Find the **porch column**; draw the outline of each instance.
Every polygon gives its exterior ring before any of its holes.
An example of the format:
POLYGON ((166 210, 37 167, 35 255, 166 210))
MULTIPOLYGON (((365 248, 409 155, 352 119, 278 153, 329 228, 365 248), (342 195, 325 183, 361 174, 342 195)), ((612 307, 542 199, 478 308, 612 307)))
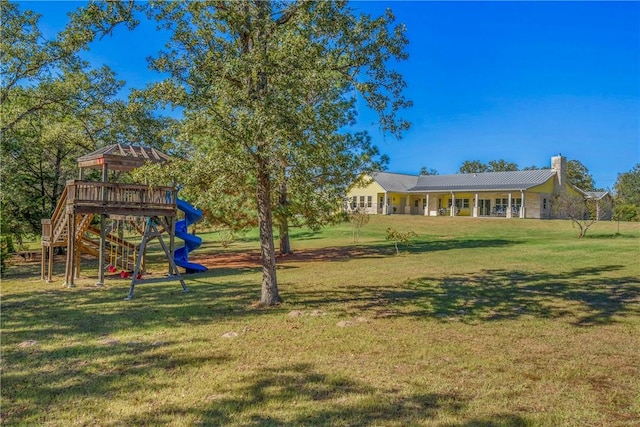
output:
POLYGON ((382 209, 382 213, 383 215, 387 215, 388 213, 388 194, 386 191, 384 194, 384 203, 382 209))
POLYGON ((451 201, 450 216, 454 217, 455 216, 455 195, 452 191, 451 196, 451 201))
POLYGON ((410 194, 406 194, 406 199, 404 211, 405 214, 411 214, 410 194))
POLYGON ((524 191, 521 191, 521 204, 520 208, 519 217, 523 219, 526 218, 525 209, 525 195, 524 191))
POLYGON ((506 215, 506 218, 512 218, 512 194, 510 191, 508 194, 508 203, 506 215))
POLYGON ((472 217, 478 217, 478 205, 479 207, 478 193, 476 193, 475 195, 473 211, 472 217))
POLYGON ((430 202, 430 196, 428 192, 426 195, 426 203, 424 207, 424 216, 430 216, 429 208, 430 202))

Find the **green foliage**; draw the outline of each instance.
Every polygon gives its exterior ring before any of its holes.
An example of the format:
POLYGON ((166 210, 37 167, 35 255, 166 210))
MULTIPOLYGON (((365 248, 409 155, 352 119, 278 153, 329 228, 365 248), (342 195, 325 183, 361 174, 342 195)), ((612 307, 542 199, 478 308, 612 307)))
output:
POLYGON ((480 173, 489 172, 489 167, 481 162, 477 160, 471 161, 466 161, 461 165, 459 169, 459 173, 465 174, 474 173, 480 173))
POLYGON ((4 273, 6 267, 6 263, 9 257, 15 250, 13 243, 13 240, 10 234, 4 232, 4 229, 0 237, 0 273, 4 273))
POLYGON ((236 238, 237 238, 236 234, 233 230, 227 229, 223 229, 218 232, 219 236, 219 240, 222 247, 226 249, 230 247, 233 242, 235 242, 236 238))
POLYGON ((433 175, 438 175, 438 171, 436 169, 432 168, 427 168, 426 166, 422 166, 420 171, 420 175, 424 176, 433 175))
POLYGON ((273 239, 274 218, 284 233, 290 222, 315 228, 336 220, 336 210, 348 186, 363 172, 379 169, 385 161, 366 133, 347 130, 354 124, 358 99, 362 100, 379 115, 381 129, 397 137, 410 125, 398 116, 399 111, 411 104, 402 95, 405 84, 401 76, 386 66, 393 60, 406 60, 404 26, 393 26, 394 17, 390 11, 380 18, 358 15, 344 2, 307 2, 255 1, 233 2, 159 2, 148 3, 148 13, 173 34, 169 46, 152 61, 152 67, 170 77, 148 88, 144 96, 161 104, 183 107, 185 118, 181 130, 186 155, 193 164, 185 176, 185 189, 200 208, 234 228, 244 227, 257 218, 261 233, 263 268, 263 305, 278 302, 273 239), (270 301, 265 292, 275 296, 270 301))
POLYGON ((495 160, 489 161, 489 172, 501 172, 514 171, 518 171, 519 169, 517 164, 500 159, 501 160, 495 160))
POLYGON ((640 163, 634 166, 629 172, 622 173, 618 175, 615 185, 615 190, 618 201, 623 204, 630 204, 640 208, 640 163))
POLYGON ((396 250, 396 254, 400 254, 399 253, 398 243, 401 243, 405 245, 410 245, 411 239, 417 237, 417 234, 411 230, 403 233, 398 231, 393 228, 389 227, 386 231, 386 240, 390 240, 394 242, 394 245, 396 250))
POLYGON ((0 128, 2 132, 2 144, 0 178, 3 182, 1 212, 9 231, 18 242, 25 234, 39 234, 41 218, 50 216, 64 188, 66 181, 77 176, 76 158, 107 144, 136 142, 154 146, 163 146, 172 135, 166 129, 172 129, 170 120, 157 118, 139 102, 125 102, 115 99, 123 84, 107 66, 92 69, 78 54, 93 41, 112 32, 116 25, 125 23, 131 28, 136 25, 132 17, 134 2, 91 3, 74 11, 66 28, 51 40, 46 39, 38 28, 39 16, 28 10, 28 2, 20 5, 2 1, 2 36, 0 40, 0 68, 2 75, 0 90, 0 128))
POLYGON ((567 163, 567 179, 569 183, 580 189, 584 191, 592 191, 596 190, 594 184, 593 178, 590 174, 587 167, 578 160, 569 160, 567 163))
POLYGON ((478 160, 468 161, 463 162, 463 163, 459 169, 459 173, 467 174, 470 173, 498 172, 511 171, 518 171, 518 166, 517 164, 500 159, 501 160, 493 160, 488 162, 488 164, 484 164, 478 160))
POLYGON ((634 204, 628 203, 616 203, 614 209, 613 215, 613 219, 620 221, 640 221, 640 207, 634 204))

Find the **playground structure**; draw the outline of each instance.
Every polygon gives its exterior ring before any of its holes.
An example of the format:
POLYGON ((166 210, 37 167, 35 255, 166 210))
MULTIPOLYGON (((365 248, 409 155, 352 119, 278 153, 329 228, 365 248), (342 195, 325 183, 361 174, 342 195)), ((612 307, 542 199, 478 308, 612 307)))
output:
POLYGON ((141 166, 146 162, 165 162, 169 157, 154 148, 137 147, 115 144, 78 158, 79 179, 68 181, 51 218, 42 220, 42 244, 41 279, 51 282, 55 247, 66 247, 65 284, 70 287, 74 287, 74 280, 80 277, 81 255, 85 253, 98 257, 98 285, 104 285, 105 270, 115 274, 120 270, 121 277, 126 278, 131 274, 132 279, 128 299, 132 298, 135 284, 139 282, 145 270, 146 247, 149 241, 157 238, 169 262, 169 273, 167 277, 151 281, 176 280, 180 282, 185 293, 189 291, 176 265, 186 268, 187 273, 206 271, 206 267, 188 261, 188 253, 200 245, 201 238, 188 234, 186 226, 202 218, 202 213, 186 202, 178 199, 176 187, 116 183, 108 182, 109 171, 127 172, 141 166), (85 169, 101 169, 102 181, 88 181, 83 179, 85 169), (185 240, 185 247, 175 250, 175 236, 185 240), (185 219, 176 223, 178 206, 185 214, 185 219), (96 216, 100 219, 98 227, 94 224, 96 216))

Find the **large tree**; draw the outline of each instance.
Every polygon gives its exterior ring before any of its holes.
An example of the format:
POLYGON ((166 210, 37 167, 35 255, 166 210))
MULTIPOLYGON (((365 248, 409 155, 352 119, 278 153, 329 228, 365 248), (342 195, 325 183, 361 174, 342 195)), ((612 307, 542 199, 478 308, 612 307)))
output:
POLYGON ((614 187, 615 191, 615 217, 620 220, 640 221, 640 163, 636 164, 629 172, 619 173, 614 187))
POLYGON ((500 160, 495 160, 489 161, 489 171, 493 172, 497 172, 518 171, 519 169, 516 163, 506 161, 502 159, 498 159, 500 160))
POLYGON ((89 63, 81 59, 80 52, 98 38, 110 33, 116 25, 125 22, 133 27, 133 2, 91 3, 74 11, 66 28, 52 39, 45 39, 38 26, 40 16, 27 9, 29 4, 19 6, 3 0, 0 4, 2 22, 0 44, 0 125, 2 141, 0 176, 3 184, 1 194, 2 235, 11 235, 19 240, 23 235, 40 233, 40 219, 49 216, 62 192, 66 181, 76 176, 76 158, 103 145, 118 142, 141 142, 149 144, 160 142, 167 121, 159 121, 141 104, 119 100, 117 96, 124 83, 116 79, 115 73, 107 67, 92 68, 89 63))
POLYGON ((578 160, 569 160, 567 163, 567 179, 569 183, 580 189, 584 191, 595 191, 594 181, 587 167, 583 163, 578 160))
POLYGON ((489 167, 478 160, 471 161, 464 161, 462 165, 461 165, 459 169, 459 173, 463 174, 476 173, 480 173, 489 172, 489 167))
POLYGON ((614 187, 616 194, 621 203, 630 204, 640 207, 640 163, 638 163, 628 172, 618 174, 618 176, 614 187))
POLYGON ((346 2, 256 1, 185 2, 152 2, 148 11, 173 35, 168 46, 152 63, 153 69, 170 74, 168 79, 150 88, 149 95, 184 109, 184 139, 193 144, 190 169, 192 182, 197 180, 206 191, 191 195, 210 213, 221 205, 211 200, 239 203, 227 205, 227 211, 238 209, 241 216, 257 209, 263 275, 260 305, 272 305, 281 302, 277 284, 275 250, 273 235, 274 206, 278 206, 278 218, 302 217, 309 221, 319 212, 333 212, 355 174, 374 165, 377 153, 366 133, 352 131, 356 116, 356 102, 359 98, 379 114, 380 129, 398 137, 409 124, 398 117, 398 112, 410 103, 401 95, 405 85, 402 76, 388 67, 389 61, 406 59, 404 26, 392 27, 394 17, 390 11, 378 18, 357 14, 346 2))

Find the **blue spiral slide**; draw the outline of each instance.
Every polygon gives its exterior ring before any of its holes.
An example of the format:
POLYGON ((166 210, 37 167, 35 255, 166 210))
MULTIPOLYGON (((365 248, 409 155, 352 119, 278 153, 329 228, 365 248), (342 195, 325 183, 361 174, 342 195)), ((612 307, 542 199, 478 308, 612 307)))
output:
POLYGON ((183 200, 177 198, 177 208, 184 212, 184 219, 177 221, 175 225, 175 236, 185 241, 185 245, 175 250, 174 256, 175 264, 186 269, 186 273, 195 273, 207 271, 205 266, 195 263, 188 262, 188 253, 200 247, 202 240, 200 237, 188 233, 188 226, 199 221, 202 217, 202 212, 183 200))

